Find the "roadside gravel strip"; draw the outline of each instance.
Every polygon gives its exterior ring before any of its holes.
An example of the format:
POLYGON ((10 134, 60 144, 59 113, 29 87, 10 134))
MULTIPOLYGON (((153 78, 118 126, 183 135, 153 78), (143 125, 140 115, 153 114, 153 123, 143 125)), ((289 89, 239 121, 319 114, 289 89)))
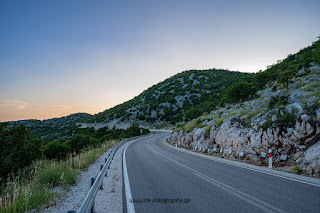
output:
MULTIPOLYGON (((110 169, 107 170, 107 176, 103 180, 103 190, 99 190, 96 196, 95 203, 95 213, 116 212, 123 212, 123 201, 122 166, 122 154, 124 149, 130 144, 137 140, 133 140, 126 143, 118 149, 110 165, 110 169)), ((108 157, 108 152, 112 150, 110 149, 100 156, 94 164, 90 165, 88 169, 81 172, 80 176, 75 185, 71 186, 68 191, 58 190, 57 191, 64 193, 60 199, 56 203, 52 203, 50 207, 47 208, 43 207, 38 211, 37 209, 36 212, 47 213, 53 213, 73 211, 77 212, 89 191, 91 186, 90 181, 92 177, 97 177, 100 172, 100 165, 104 164, 104 159, 108 157)), ((29 212, 35 212, 34 210, 29 212)))
POLYGON ((95 203, 95 213, 102 213, 111 212, 118 213, 123 212, 123 201, 122 192, 123 188, 122 179, 122 155, 124 148, 135 140, 128 142, 121 146, 117 151, 110 165, 110 169, 107 170, 107 177, 104 178, 103 183, 103 190, 99 190, 96 196, 95 203))
POLYGON ((110 167, 107 171, 108 176, 104 178, 103 183, 103 190, 99 190, 96 196, 95 203, 95 213, 103 213, 110 212, 117 213, 124 212, 123 194, 124 190, 123 185, 123 173, 122 169, 123 163, 123 152, 131 143, 135 142, 140 139, 135 139, 128 142, 119 148, 115 155, 110 167))
POLYGON ((77 180, 75 185, 71 186, 69 191, 65 192, 66 194, 62 195, 62 198, 57 201, 56 205, 52 206, 48 208, 41 209, 40 212, 51 213, 65 212, 72 211, 77 211, 80 207, 85 198, 89 191, 91 186, 90 181, 92 177, 97 177, 100 171, 100 165, 104 163, 104 159, 108 157, 108 152, 112 150, 110 148, 108 151, 103 154, 97 159, 95 163, 89 166, 87 170, 81 172, 79 179, 77 180))

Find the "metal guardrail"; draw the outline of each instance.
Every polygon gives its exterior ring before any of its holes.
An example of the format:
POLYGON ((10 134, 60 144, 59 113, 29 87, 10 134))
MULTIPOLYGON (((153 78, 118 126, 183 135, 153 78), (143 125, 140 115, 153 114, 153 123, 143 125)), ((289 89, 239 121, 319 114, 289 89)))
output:
MULTIPOLYGON (((91 186, 90 190, 82 204, 80 208, 77 212, 80 213, 87 213, 89 212, 94 213, 94 204, 96 195, 100 187, 102 190, 103 180, 104 176, 107 176, 107 171, 110 167, 111 162, 117 150, 125 143, 131 140, 141 137, 142 136, 137 136, 127 139, 126 139, 120 142, 115 146, 112 149, 109 153, 107 158, 105 158, 105 163, 101 169, 100 167, 101 170, 96 179, 91 179, 91 186)), ((70 213, 76 211, 69 211, 70 213)))

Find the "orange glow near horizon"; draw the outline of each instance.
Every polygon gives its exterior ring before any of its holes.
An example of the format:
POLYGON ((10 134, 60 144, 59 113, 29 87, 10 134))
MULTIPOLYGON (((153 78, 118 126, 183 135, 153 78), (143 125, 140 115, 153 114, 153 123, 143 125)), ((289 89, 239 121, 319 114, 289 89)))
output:
POLYGON ((92 115, 103 111, 111 107, 104 107, 100 106, 96 107, 74 107, 63 105, 56 105, 58 106, 53 106, 46 108, 33 108, 29 107, 23 108, 14 107, 6 108, 2 106, 0 106, 0 122, 23 120, 33 119, 42 120, 62 117, 77 113, 87 113, 92 115))

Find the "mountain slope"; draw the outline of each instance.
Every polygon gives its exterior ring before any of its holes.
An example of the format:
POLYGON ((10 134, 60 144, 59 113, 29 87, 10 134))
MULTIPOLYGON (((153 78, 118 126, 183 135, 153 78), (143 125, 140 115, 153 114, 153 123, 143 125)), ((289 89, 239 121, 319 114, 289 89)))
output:
POLYGON ((222 94, 239 80, 249 78, 252 74, 228 71, 226 70, 211 69, 209 70, 195 70, 185 71, 163 81, 151 87, 143 92, 138 96, 131 100, 115 107, 95 115, 95 122, 108 122, 116 119, 125 122, 141 121, 150 123, 162 121, 170 122, 173 124, 186 118, 186 112, 187 112, 197 106, 201 106, 202 111, 211 111, 217 105, 221 103, 222 94))
POLYGON ((222 157, 244 160, 249 162, 253 162, 257 164, 264 165, 268 163, 267 154, 270 149, 272 151, 273 161, 277 167, 284 166, 289 166, 285 170, 300 173, 304 173, 320 177, 320 65, 320 41, 317 41, 310 47, 304 49, 294 55, 289 55, 288 58, 262 73, 270 74, 275 77, 273 81, 269 79, 264 89, 260 90, 256 92, 256 97, 250 100, 227 104, 226 106, 222 106, 213 111, 177 128, 170 137, 170 142, 182 147, 188 148, 222 157))
POLYGON ((113 126, 118 123, 132 123, 136 122, 145 125, 157 126, 170 123, 175 124, 182 121, 187 121, 213 110, 218 106, 222 106, 229 103, 235 103, 250 100, 258 96, 257 92, 273 82, 277 81, 287 89, 291 79, 299 75, 306 75, 310 70, 311 62, 320 60, 319 51, 319 40, 311 46, 305 48, 283 60, 279 60, 276 64, 270 65, 266 71, 260 71, 254 74, 234 72, 218 69, 185 71, 165 80, 151 87, 133 99, 103 112, 97 114, 90 122, 95 122, 112 123, 113 126), (298 73, 299 69, 302 72, 298 73))

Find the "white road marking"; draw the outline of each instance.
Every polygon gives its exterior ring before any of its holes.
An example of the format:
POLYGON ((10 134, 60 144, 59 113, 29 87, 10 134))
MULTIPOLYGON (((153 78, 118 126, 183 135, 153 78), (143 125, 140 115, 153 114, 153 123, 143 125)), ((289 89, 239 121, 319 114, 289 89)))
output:
POLYGON ((134 205, 132 201, 132 197, 131 188, 128 176, 127 166, 126 163, 126 159, 125 154, 126 156, 126 149, 133 143, 131 143, 124 149, 123 154, 123 167, 124 181, 125 193, 126 197, 127 211, 129 213, 135 213, 134 205))
POLYGON ((150 149, 167 159, 187 169, 192 171, 195 175, 208 182, 231 194, 251 204, 264 211, 269 212, 286 212, 282 210, 272 206, 271 205, 249 195, 245 193, 235 189, 230 186, 229 186, 211 178, 189 167, 170 158, 158 152, 151 147, 148 141, 147 145, 150 149))
POLYGON ((319 185, 312 183, 296 179, 279 175, 272 173, 264 171, 263 171, 256 169, 247 167, 232 163, 233 162, 226 162, 222 160, 218 159, 215 159, 209 156, 203 155, 198 153, 194 153, 190 151, 179 148, 177 148, 168 144, 163 140, 163 142, 164 144, 172 149, 189 154, 200 157, 215 161, 222 163, 223 163, 239 167, 250 170, 266 174, 282 178, 298 182, 311 185, 313 186, 320 187, 320 185, 319 185))

